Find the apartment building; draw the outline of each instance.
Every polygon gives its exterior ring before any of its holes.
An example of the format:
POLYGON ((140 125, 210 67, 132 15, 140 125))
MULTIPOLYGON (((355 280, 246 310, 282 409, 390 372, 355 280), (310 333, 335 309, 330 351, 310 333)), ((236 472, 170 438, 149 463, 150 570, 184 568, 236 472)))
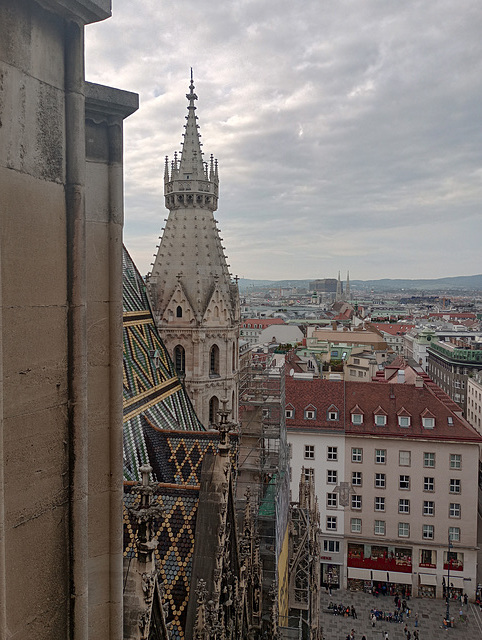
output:
POLYGON ((482 343, 462 338, 453 338, 434 342, 427 348, 428 361, 427 372, 436 384, 466 411, 467 407, 467 399, 466 390, 468 377, 474 375, 477 371, 482 370, 482 343))
POLYGON ((377 589, 388 593, 399 590, 426 597, 441 597, 449 580, 454 592, 474 595, 477 584, 477 478, 481 437, 460 414, 455 404, 430 381, 417 377, 415 384, 287 379, 286 396, 288 440, 292 451, 292 477, 296 482, 303 467, 305 474, 313 475, 320 509, 323 538, 322 580, 335 573, 340 586, 361 590, 377 589))

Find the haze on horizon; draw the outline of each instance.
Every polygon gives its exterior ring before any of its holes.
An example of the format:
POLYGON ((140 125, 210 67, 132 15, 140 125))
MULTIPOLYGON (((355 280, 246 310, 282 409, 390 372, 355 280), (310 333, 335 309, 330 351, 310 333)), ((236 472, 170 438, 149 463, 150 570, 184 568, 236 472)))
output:
POLYGON ((247 278, 280 280, 345 276, 348 269, 352 279, 404 278, 434 278, 481 273, 480 246, 482 235, 482 130, 480 120, 482 69, 482 13, 478 0, 387 2, 383 0, 339 0, 335 3, 240 0, 221 4, 200 0, 185 0, 181 3, 113 0, 113 18, 86 28, 86 79, 139 92, 141 109, 125 121, 125 244, 143 274, 149 270, 166 214, 163 193, 164 158, 180 150, 191 65, 194 70, 200 128, 206 160, 212 152, 219 160, 220 204, 217 216, 232 273, 247 278))

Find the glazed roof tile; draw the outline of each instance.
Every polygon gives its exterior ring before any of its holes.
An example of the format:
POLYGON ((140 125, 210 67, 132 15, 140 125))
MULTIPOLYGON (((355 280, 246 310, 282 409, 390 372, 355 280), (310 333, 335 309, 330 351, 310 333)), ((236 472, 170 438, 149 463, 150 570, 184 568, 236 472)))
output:
MULTIPOLYGON (((199 498, 199 487, 176 487, 159 484, 154 488, 153 503, 163 508, 163 514, 154 519, 154 534, 158 541, 158 546, 155 552, 156 559, 160 572, 160 579, 164 588, 164 599, 168 606, 167 622, 171 623, 171 637, 175 640, 183 640, 189 595, 194 548, 196 520, 199 498)), ((124 557, 133 558, 137 556, 137 550, 135 544, 137 525, 136 515, 130 510, 139 503, 139 495, 135 490, 134 483, 124 483, 124 557)))
POLYGON ((145 283, 124 247, 123 258, 123 358, 124 476, 125 480, 140 480, 138 469, 141 465, 150 460, 145 435, 145 426, 150 425, 160 429, 192 431, 201 431, 205 429, 196 416, 193 406, 178 377, 170 357, 160 337, 154 322, 147 297, 145 283))

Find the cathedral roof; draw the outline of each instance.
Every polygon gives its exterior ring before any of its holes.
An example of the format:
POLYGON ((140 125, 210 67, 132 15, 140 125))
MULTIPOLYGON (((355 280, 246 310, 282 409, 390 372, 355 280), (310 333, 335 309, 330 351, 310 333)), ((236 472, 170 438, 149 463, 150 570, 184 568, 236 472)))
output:
POLYGON ((191 403, 176 373, 172 362, 155 326, 146 293, 144 282, 127 251, 124 248, 123 261, 123 331, 124 373, 123 377, 124 475, 126 480, 140 480, 138 468, 148 460, 148 452, 144 428, 148 425, 162 429, 185 431, 202 431, 204 428, 198 420, 191 403))
MULTIPOLYGON (((196 524, 199 505, 201 478, 201 468, 205 457, 218 454, 219 432, 162 431, 145 422, 143 431, 149 460, 156 483, 152 498, 153 504, 160 506, 163 511, 153 519, 153 537, 159 541, 155 551, 156 563, 160 571, 160 579, 164 589, 164 599, 168 606, 167 620, 172 623, 172 640, 181 640, 184 636, 187 608, 189 600, 194 555, 196 524)), ((137 557, 137 517, 134 508, 138 505, 140 498, 137 482, 124 482, 124 558, 129 559, 137 557)), ((232 437, 231 461, 236 459, 236 438, 232 437)))
MULTIPOLYGON (((189 487, 185 486, 167 486, 159 483, 155 488, 152 501, 163 509, 162 515, 155 518, 153 525, 154 535, 158 541, 158 546, 155 552, 156 562, 160 571, 160 579, 164 588, 164 599, 169 608, 167 618, 171 625, 171 639, 179 640, 184 637, 185 622, 189 598, 195 538, 196 519, 199 501, 199 485, 189 487)), ((137 520, 131 509, 136 506, 140 499, 139 495, 134 489, 134 483, 124 483, 124 557, 129 559, 136 557, 137 520)))

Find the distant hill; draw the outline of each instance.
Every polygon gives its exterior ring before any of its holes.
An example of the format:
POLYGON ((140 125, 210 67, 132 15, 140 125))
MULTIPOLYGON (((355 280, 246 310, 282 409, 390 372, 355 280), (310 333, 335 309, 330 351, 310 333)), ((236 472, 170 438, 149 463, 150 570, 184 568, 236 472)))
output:
MULTIPOLYGON (((380 291, 420 290, 429 291, 458 291, 466 290, 473 291, 477 290, 482 291, 482 274, 470 276, 459 276, 434 279, 418 279, 414 280, 406 279, 389 279, 369 280, 365 281, 359 280, 352 280, 350 284, 353 288, 380 291)), ((314 278, 310 280, 265 280, 239 279, 239 287, 241 292, 246 292, 250 289, 275 288, 309 288, 309 283, 316 279, 314 278)))

